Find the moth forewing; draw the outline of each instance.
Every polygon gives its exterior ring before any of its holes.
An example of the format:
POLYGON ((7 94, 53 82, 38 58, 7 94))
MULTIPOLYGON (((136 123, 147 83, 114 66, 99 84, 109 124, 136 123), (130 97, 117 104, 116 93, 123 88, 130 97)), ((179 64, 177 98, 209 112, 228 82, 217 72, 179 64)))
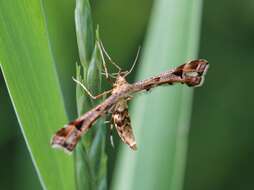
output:
POLYGON ((67 151, 68 152, 72 152, 79 140, 81 136, 85 134, 96 120, 101 116, 106 113, 112 108, 118 100, 119 96, 113 96, 111 95, 103 102, 91 110, 87 112, 80 117, 73 121, 72 121, 63 128, 59 129, 53 137, 51 141, 51 144, 53 148, 61 148, 67 151))
POLYGON ((51 141, 52 147, 55 148, 59 149, 63 149, 68 153, 72 152, 72 151, 75 147, 81 137, 82 134, 80 130, 78 130, 76 126, 71 124, 69 124, 59 130, 57 132, 53 137, 51 141))
POLYGON ((71 152, 75 147, 82 135, 84 135, 96 120, 103 115, 107 113, 112 113, 112 119, 117 131, 123 142, 129 145, 132 149, 136 149, 136 143, 131 126, 127 102, 130 98, 132 94, 145 90, 149 90, 152 88, 165 84, 171 84, 178 83, 185 84, 191 87, 196 87, 201 85, 204 80, 204 76, 208 68, 208 62, 202 59, 198 59, 186 63, 172 70, 167 71, 160 74, 156 76, 131 84, 128 83, 125 78, 129 72, 119 72, 113 85, 113 89, 107 92, 111 92, 111 96, 110 96, 103 102, 91 110, 87 112, 80 117, 66 125, 66 127, 59 130, 54 136, 51 143, 53 147, 59 147, 71 152))
POLYGON ((206 60, 202 59, 198 59, 198 60, 189 61, 189 62, 183 65, 183 68, 182 79, 183 77, 186 81, 187 86, 198 87, 202 85, 204 81, 204 77, 209 67, 208 63, 206 60))

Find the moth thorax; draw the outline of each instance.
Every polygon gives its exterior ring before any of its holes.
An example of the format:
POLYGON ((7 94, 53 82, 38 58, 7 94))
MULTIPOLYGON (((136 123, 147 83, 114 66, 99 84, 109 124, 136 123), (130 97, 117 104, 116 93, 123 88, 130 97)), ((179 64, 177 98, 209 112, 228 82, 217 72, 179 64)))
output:
POLYGON ((114 84, 113 85, 113 89, 112 94, 117 92, 123 89, 130 84, 126 81, 126 80, 124 76, 118 75, 114 84))

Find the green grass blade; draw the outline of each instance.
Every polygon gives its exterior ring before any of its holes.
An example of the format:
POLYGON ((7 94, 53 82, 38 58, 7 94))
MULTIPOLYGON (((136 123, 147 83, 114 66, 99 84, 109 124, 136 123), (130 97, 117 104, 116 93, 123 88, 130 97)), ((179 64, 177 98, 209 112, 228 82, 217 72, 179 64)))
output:
MULTIPOLYGON (((181 110, 179 115, 176 142, 176 152, 174 168, 174 172, 173 179, 171 185, 171 189, 183 189, 185 172, 186 155, 187 151, 188 135, 191 115, 192 109, 192 90, 186 87, 182 91, 182 99, 179 106, 181 110)), ((202 0, 197 0, 199 1, 194 2, 190 5, 189 16, 189 20, 188 29, 187 58, 194 58, 198 55, 198 51, 200 31, 200 26, 202 14, 202 0)))
POLYGON ((27 144, 42 184, 45 189, 74 189, 74 175, 72 158, 62 152, 56 151, 52 149, 49 143, 53 133, 67 122, 67 118, 65 110, 57 74, 56 74, 54 62, 47 32, 47 27, 45 21, 43 9, 40 1, 34 0, 30 1, 26 0, 17 0, 15 1, 1 1, 0 6, 0 60, 1 66, 15 110, 27 144))
MULTIPOLYGON (((106 136, 105 128, 102 127, 103 123, 103 119, 99 119, 96 123, 84 136, 78 145, 75 151, 75 157, 76 179, 77 189, 83 190, 86 189, 101 189, 105 190, 107 187, 106 181, 107 167, 107 157, 105 153, 105 134, 106 136)), ((89 90, 94 95, 100 93, 101 85, 101 71, 102 62, 98 44, 94 42, 94 34, 92 22, 91 8, 90 7, 89 0, 76 0, 75 19, 77 39, 81 65, 77 64, 77 77, 89 90)), ((94 105, 98 104, 100 102, 91 99, 81 86, 78 84, 76 89, 77 95, 77 106, 79 115, 80 115, 89 110, 94 105)), ((96 42, 100 41, 98 28, 96 34, 96 42)))
POLYGON ((95 188, 95 181, 93 178, 92 168, 90 162, 87 152, 84 145, 82 143, 78 143, 74 153, 75 157, 75 171, 76 177, 75 175, 76 181, 76 190, 94 190, 95 188))
MULTIPOLYGON (((75 26, 77 38, 76 40, 78 45, 79 59, 81 64, 77 63, 76 68, 76 78, 80 81, 87 87, 87 73, 89 68, 89 64, 93 49, 93 30, 91 12, 89 2, 88 0, 76 0, 75 15, 75 26)), ((74 152, 75 156, 75 167, 76 189, 79 190, 87 189, 91 190, 95 188, 94 176, 93 171, 88 155, 88 150, 91 145, 92 138, 92 134, 88 133, 86 136, 81 139, 76 148, 74 152)), ((77 84, 76 87, 76 100, 77 104, 78 116, 80 116, 91 108, 91 102, 88 96, 84 90, 81 86, 77 84)))
MULTIPOLYGON (((131 110, 132 120, 132 124, 136 133, 138 146, 138 151, 133 153, 125 146, 119 158, 114 180, 114 189, 169 189, 176 190, 181 189, 181 185, 183 174, 185 155, 188 124, 191 108, 191 103, 192 89, 178 85, 173 87, 171 86, 156 89, 149 95, 136 97, 131 110)), ((196 58, 197 44, 197 38, 196 31, 194 27, 198 27, 199 12, 195 13, 196 7, 200 7, 200 1, 188 0, 159 0, 155 1, 148 35, 141 64, 138 74, 138 79, 143 79, 181 64, 187 60, 192 58, 196 58), (195 35, 191 37, 190 32, 195 35)))
POLYGON ((78 60, 78 52, 76 39, 74 15, 75 2, 67 0, 41 0, 42 7, 44 11, 44 15, 48 32, 50 46, 55 63, 56 68, 60 83, 63 96, 65 103, 65 107, 68 114, 69 118, 73 118, 76 116, 75 95, 75 85, 71 78, 73 76, 75 76, 75 64, 78 60))
MULTIPOLYGON (((80 60, 81 64, 85 67, 83 68, 86 69, 90 61, 91 56, 94 48, 94 33, 92 19, 91 9, 90 5, 89 0, 76 0, 75 17, 75 21, 77 40, 80 60)), ((86 75, 86 70, 84 72, 86 75)))

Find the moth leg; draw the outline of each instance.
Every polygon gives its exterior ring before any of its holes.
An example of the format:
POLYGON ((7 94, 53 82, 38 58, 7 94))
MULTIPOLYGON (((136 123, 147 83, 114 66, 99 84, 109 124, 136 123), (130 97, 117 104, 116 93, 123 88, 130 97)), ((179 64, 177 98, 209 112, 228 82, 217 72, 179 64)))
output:
POLYGON ((115 107, 114 105, 108 109, 108 113, 113 113, 113 111, 115 107))
POLYGON ((93 96, 91 92, 83 85, 85 84, 81 84, 83 83, 79 81, 73 77, 72 78, 73 80, 82 87, 89 96, 93 99, 97 99, 109 93, 111 93, 112 89, 106 91, 102 93, 95 96, 93 96))
POLYGON ((113 131, 114 127, 112 123, 111 122, 110 129, 110 142, 113 148, 115 148, 113 136, 113 131))
POLYGON ((110 83, 111 83, 111 84, 115 82, 113 80, 108 77, 110 77, 114 79, 116 79, 116 78, 115 74, 111 74, 107 71, 109 70, 107 69, 105 60, 104 55, 105 54, 108 59, 111 63, 113 65, 118 69, 118 73, 117 74, 122 70, 121 67, 116 64, 111 58, 105 49, 103 45, 102 41, 98 41, 97 44, 97 45, 99 49, 100 54, 101 54, 104 70, 105 71, 100 74, 105 75, 106 80, 110 83))
MULTIPOLYGON (((117 78, 113 75, 108 73, 108 76, 112 77, 110 78, 105 77, 107 78, 106 79, 109 83, 113 84, 115 81, 114 82, 111 78, 116 79, 117 78)), ((106 75, 106 73, 102 72, 101 73, 101 74, 106 76, 106 75)))
POLYGON ((130 95, 125 99, 128 101, 130 101, 133 97, 134 96, 130 95))
POLYGON ((101 51, 101 53, 104 53, 113 66, 115 66, 120 72, 122 69, 122 68, 114 62, 105 49, 103 44, 101 40, 98 42, 99 47, 101 51))
POLYGON ((104 69, 105 73, 106 79, 109 80, 109 82, 113 82, 111 81, 110 81, 109 76, 114 78, 113 76, 108 73, 108 70, 106 66, 106 62, 104 57, 104 53, 108 59, 111 63, 113 65, 119 70, 119 72, 122 70, 120 66, 119 66, 114 62, 106 51, 101 41, 97 41, 97 45, 99 49, 100 54, 101 56, 104 69))
POLYGON ((104 123, 105 124, 111 123, 111 121, 109 121, 105 120, 104 123))
POLYGON ((110 78, 108 77, 109 75, 108 74, 108 70, 107 69, 105 60, 102 49, 101 45, 99 41, 97 41, 97 45, 99 49, 99 50, 102 60, 103 67, 105 72, 106 78, 110 78))

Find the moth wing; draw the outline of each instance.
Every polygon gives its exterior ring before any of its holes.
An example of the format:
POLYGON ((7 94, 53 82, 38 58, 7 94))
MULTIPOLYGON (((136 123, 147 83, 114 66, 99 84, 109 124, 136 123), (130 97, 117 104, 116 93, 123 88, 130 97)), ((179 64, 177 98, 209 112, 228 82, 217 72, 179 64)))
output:
POLYGON ((59 148, 63 149, 68 152, 72 152, 73 151, 82 135, 84 135, 89 129, 92 125, 100 116, 109 111, 114 103, 114 101, 115 97, 109 97, 108 99, 91 110, 85 113, 85 114, 73 121, 72 121, 63 128, 59 129, 53 137, 51 141, 51 144, 53 148, 59 148), (109 101, 112 105, 108 106, 109 105, 109 101))
POLYGON ((208 62, 207 60, 201 59, 196 59, 198 60, 193 60, 186 63, 176 68, 173 74, 179 75, 180 74, 182 78, 186 79, 185 80, 185 83, 189 86, 197 87, 202 85, 204 80, 204 77, 209 67, 208 62))

